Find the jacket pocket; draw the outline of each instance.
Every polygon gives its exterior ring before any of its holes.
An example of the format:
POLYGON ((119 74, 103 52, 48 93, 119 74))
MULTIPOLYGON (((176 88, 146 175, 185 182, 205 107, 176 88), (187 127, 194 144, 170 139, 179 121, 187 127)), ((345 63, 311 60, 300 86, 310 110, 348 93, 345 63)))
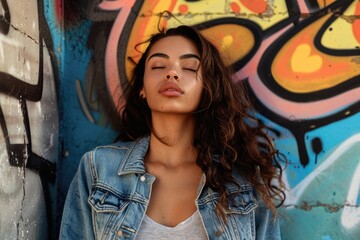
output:
POLYGON ((99 213, 102 212, 110 212, 119 213, 123 211, 129 204, 129 200, 121 197, 121 196, 109 190, 100 188, 95 188, 91 193, 88 200, 89 203, 95 212, 99 213))
POLYGON ((240 190, 228 193, 229 208, 226 213, 229 214, 247 214, 254 210, 258 205, 258 204, 254 196, 253 191, 252 189, 246 189, 244 190, 240 190))

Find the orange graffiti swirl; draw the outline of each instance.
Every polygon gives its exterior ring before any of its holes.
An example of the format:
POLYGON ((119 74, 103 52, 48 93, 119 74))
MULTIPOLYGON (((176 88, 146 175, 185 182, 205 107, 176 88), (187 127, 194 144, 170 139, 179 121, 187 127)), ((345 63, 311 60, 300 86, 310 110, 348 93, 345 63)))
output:
POLYGON ((360 71, 357 65, 353 60, 353 56, 333 56, 320 51, 315 46, 313 40, 316 34, 324 23, 331 15, 327 14, 310 25, 297 34, 296 37, 287 42, 278 53, 273 62, 271 71, 272 71, 275 81, 286 90, 295 93, 309 93, 334 87, 360 74, 360 71))

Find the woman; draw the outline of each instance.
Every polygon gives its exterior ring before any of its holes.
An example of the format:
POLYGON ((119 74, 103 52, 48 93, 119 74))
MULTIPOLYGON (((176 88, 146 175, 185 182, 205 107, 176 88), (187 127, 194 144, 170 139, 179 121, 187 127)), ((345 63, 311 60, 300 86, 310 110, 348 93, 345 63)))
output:
POLYGON ((99 147, 85 154, 69 190, 63 216, 60 238, 65 239, 264 239, 280 239, 278 220, 273 216, 275 212, 275 199, 282 203, 285 199, 281 177, 281 168, 278 161, 280 155, 275 151, 269 137, 265 134, 257 120, 251 114, 251 106, 243 88, 232 81, 231 73, 224 63, 218 50, 194 28, 181 26, 176 28, 162 31, 151 38, 148 46, 135 68, 130 87, 127 93, 127 103, 122 115, 122 141, 109 146, 99 147))

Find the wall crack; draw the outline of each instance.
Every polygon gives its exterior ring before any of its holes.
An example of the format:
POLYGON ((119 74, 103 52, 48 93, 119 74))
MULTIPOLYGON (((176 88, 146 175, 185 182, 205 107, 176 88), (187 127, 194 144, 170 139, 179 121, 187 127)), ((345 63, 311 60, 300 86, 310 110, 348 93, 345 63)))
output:
POLYGON ((348 203, 341 204, 335 203, 330 204, 328 203, 323 203, 319 201, 318 201, 314 203, 310 203, 306 201, 304 201, 299 204, 295 204, 283 205, 283 208, 294 208, 306 211, 310 211, 314 209, 315 208, 320 208, 318 207, 324 208, 326 212, 333 213, 337 212, 345 208, 346 207, 356 208, 360 207, 360 205, 356 204, 356 205, 348 203))

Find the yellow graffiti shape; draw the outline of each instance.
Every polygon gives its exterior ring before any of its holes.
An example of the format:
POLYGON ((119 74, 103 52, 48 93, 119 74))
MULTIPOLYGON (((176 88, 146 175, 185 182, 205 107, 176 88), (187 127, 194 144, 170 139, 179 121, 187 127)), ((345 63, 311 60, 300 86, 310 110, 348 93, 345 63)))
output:
POLYGON ((321 38, 321 44, 327 48, 336 50, 349 49, 355 49, 359 48, 360 44, 360 23, 357 23, 357 21, 360 21, 360 1, 354 1, 344 12, 344 13, 335 19, 329 26, 321 38))
MULTIPOLYGON (((193 25, 202 23, 213 20, 218 20, 224 18, 240 18, 249 20, 255 23, 264 30, 266 30, 289 17, 289 11, 285 0, 273 0, 269 1, 261 0, 240 0, 234 1, 212 0, 192 1, 180 0, 176 0, 173 9, 168 9, 184 24, 189 25, 193 25)), ((172 24, 176 25, 177 20, 172 20, 169 26, 172 24)), ((169 1, 157 1, 160 3, 171 2, 169 1)), ((148 3, 153 1, 144 1, 148 3)))
POLYGON ((311 54, 311 47, 307 44, 300 44, 295 50, 292 56, 291 57, 291 68, 294 72, 305 73, 311 73, 315 72, 320 69, 321 69, 323 62, 322 58, 318 55, 311 54))
POLYGON ((222 42, 221 48, 224 50, 230 49, 229 48, 232 44, 234 39, 233 38, 231 35, 227 35, 223 37, 222 42))
POLYGON ((201 33, 209 39, 214 44, 223 50, 227 61, 229 64, 233 64, 245 57, 254 47, 255 43, 255 38, 253 33, 246 27, 241 25, 233 24, 222 24, 214 26, 201 30, 201 33))

